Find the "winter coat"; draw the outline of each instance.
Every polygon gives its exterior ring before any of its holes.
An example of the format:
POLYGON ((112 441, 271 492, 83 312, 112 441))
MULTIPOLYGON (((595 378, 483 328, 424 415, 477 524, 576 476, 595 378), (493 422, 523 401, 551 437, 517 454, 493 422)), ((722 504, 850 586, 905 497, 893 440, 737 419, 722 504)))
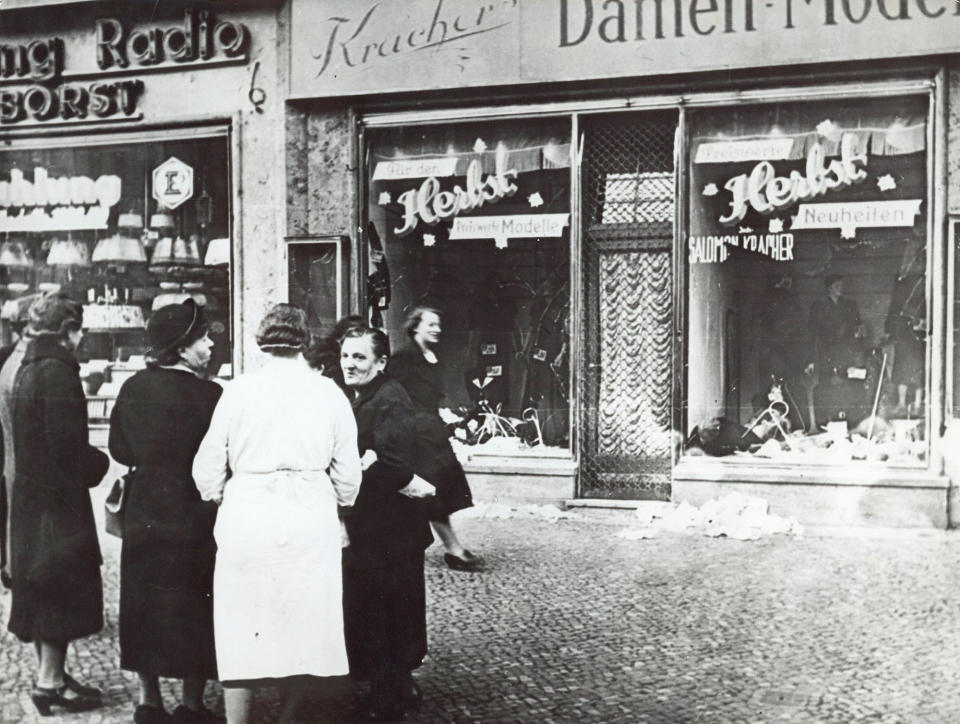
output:
POLYGON ((109 467, 109 457, 89 444, 87 410, 76 358, 51 335, 44 335, 31 341, 13 387, 13 423, 16 467, 11 514, 12 561, 14 572, 9 630, 22 640, 72 640, 98 632, 103 626, 101 568, 102 563, 89 490, 100 482, 109 467))
POLYGON ((377 567, 387 565, 389 561, 421 553, 433 540, 426 517, 426 501, 406 497, 398 493, 412 478, 416 456, 416 434, 415 411, 408 395, 397 381, 381 375, 359 390, 352 403, 357 422, 359 451, 361 456, 370 449, 377 454, 377 460, 364 471, 359 493, 347 522, 350 544, 349 554, 360 567, 377 567))
POLYGON ((408 348, 396 353, 390 360, 387 370, 388 375, 401 383, 414 405, 417 440, 415 472, 437 488, 436 501, 431 508, 431 519, 441 519, 451 513, 472 506, 472 496, 466 476, 450 445, 446 425, 439 415, 438 408, 443 396, 440 365, 436 363, 429 363, 417 348, 408 348))

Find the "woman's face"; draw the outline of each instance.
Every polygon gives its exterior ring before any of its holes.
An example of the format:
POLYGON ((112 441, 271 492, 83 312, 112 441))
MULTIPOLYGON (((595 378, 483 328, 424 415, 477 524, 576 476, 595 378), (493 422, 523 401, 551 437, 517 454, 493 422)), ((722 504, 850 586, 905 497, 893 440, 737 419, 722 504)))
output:
POLYGON ((196 371, 200 371, 206 368, 211 358, 211 351, 214 346, 213 341, 209 338, 208 334, 204 334, 202 337, 196 340, 190 345, 181 349, 180 356, 183 363, 192 370, 196 371))
POLYGON ((371 381, 384 370, 387 362, 386 357, 377 358, 372 348, 372 342, 370 337, 349 337, 344 339, 341 345, 341 366, 346 384, 351 387, 357 387, 365 385, 371 381))
POLYGON ((432 312, 424 312, 417 327, 414 329, 414 340, 420 347, 429 346, 436 346, 439 342, 441 331, 441 322, 439 316, 432 312))

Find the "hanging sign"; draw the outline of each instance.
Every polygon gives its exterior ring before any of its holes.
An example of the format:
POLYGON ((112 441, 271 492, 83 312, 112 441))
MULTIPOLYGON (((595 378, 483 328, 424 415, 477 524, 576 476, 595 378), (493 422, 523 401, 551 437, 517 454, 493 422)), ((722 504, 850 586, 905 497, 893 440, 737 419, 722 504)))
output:
POLYGON ((840 229, 843 238, 854 238, 857 228, 875 228, 910 227, 914 225, 916 216, 920 214, 921 199, 830 203, 801 204, 796 215, 792 219, 791 228, 795 230, 804 229, 840 229))
POLYGON ((152 193, 153 197, 161 207, 172 210, 178 207, 193 196, 194 190, 194 175, 192 167, 175 157, 171 157, 154 169, 152 175, 153 186, 152 193))

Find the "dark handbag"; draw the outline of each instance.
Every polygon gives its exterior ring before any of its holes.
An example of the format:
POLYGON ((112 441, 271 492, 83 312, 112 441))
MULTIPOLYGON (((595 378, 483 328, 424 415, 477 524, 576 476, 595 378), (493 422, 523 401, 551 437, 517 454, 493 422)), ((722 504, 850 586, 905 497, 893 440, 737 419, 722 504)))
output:
POLYGON ((133 472, 132 469, 124 475, 116 479, 109 493, 104 502, 104 515, 106 532, 119 538, 123 538, 123 519, 125 502, 128 494, 133 472))

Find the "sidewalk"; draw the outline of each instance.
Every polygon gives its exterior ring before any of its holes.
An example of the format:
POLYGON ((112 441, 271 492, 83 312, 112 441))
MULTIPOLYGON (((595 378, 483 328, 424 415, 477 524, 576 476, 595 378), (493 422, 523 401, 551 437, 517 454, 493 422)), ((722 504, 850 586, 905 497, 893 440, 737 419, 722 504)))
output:
MULTIPOLYGON (((960 720, 960 536, 871 532, 766 538, 748 542, 676 533, 648 540, 627 540, 617 535, 633 523, 629 512, 578 511, 574 520, 468 518, 456 521, 464 542, 487 557, 489 569, 480 575, 448 571, 436 544, 427 553, 427 572, 430 655, 417 676, 426 694, 419 722, 834 722, 944 723, 960 720)), ((101 635, 81 642, 70 660, 77 677, 106 687, 106 708, 88 715, 39 718, 28 699, 35 667, 33 650, 4 633, 0 642, 0 722, 48 722, 107 723, 132 721, 135 677, 117 669, 116 622, 118 545, 104 535, 107 627, 101 635)), ((360 689, 339 679, 318 687, 301 713, 301 722, 343 722, 360 689)), ((277 702, 273 691, 258 695, 253 722, 275 722, 277 702)), ((222 707, 218 686, 208 687, 209 705, 222 707)), ((0 614, 6 622, 10 595, 0 596, 0 614)), ((167 687, 168 709, 174 705, 173 690, 167 687)))

